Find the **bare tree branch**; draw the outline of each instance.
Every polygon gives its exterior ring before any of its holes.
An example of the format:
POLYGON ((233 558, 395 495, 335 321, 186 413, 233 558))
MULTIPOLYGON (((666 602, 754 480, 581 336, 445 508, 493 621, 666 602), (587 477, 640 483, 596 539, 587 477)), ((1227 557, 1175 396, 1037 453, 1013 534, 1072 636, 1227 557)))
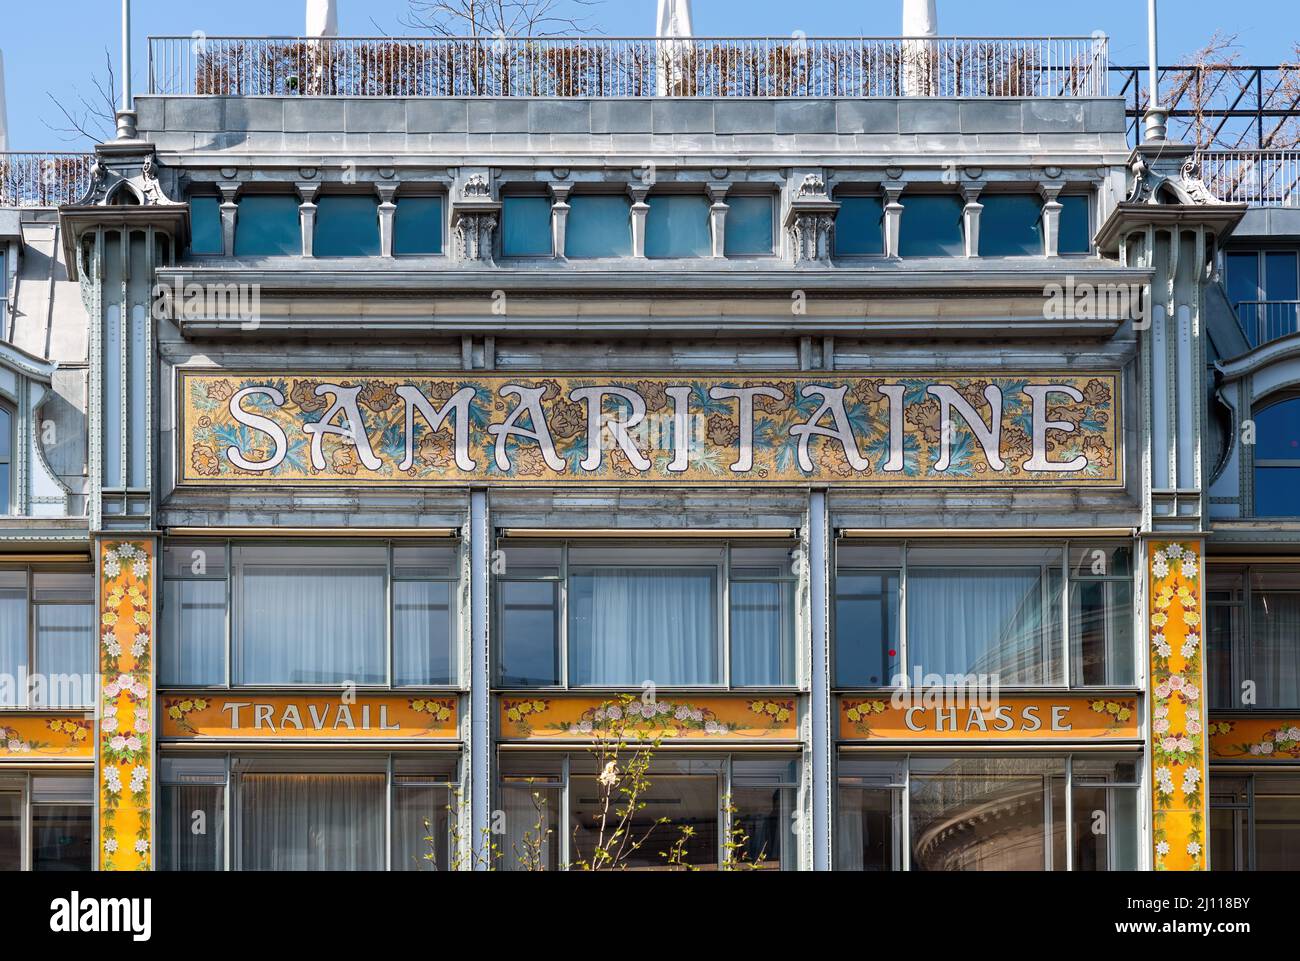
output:
POLYGON ((600 5, 604 0, 409 0, 409 9, 399 21, 406 27, 445 37, 485 37, 496 36, 538 38, 569 36, 600 31, 593 26, 591 16, 582 12, 600 5))
POLYGON ((74 85, 73 92, 76 101, 65 102, 47 91, 47 96, 61 114, 62 123, 42 119, 46 127, 60 136, 66 142, 74 142, 82 139, 97 143, 111 139, 116 129, 116 106, 115 93, 117 89, 116 77, 111 55, 106 47, 104 74, 91 77, 92 92, 84 93, 74 85))

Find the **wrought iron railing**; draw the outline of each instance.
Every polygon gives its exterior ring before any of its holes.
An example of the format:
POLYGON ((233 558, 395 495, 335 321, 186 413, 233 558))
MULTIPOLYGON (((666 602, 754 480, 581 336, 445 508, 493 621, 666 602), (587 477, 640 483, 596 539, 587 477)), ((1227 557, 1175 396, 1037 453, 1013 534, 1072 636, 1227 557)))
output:
POLYGON ((1300 150, 1259 151, 1255 150, 1239 151, 1206 150, 1199 153, 1202 178, 1213 194, 1224 202, 1241 203, 1265 207, 1300 207, 1300 150))
POLYGON ((1237 315, 1247 339, 1253 348, 1300 331, 1300 301, 1245 301, 1237 303, 1237 315))
POLYGON ((568 97, 633 98, 663 96, 714 98, 777 97, 1099 97, 1107 94, 1108 41, 1100 35, 1086 38, 941 38, 918 40, 892 38, 699 38, 665 41, 642 38, 306 38, 154 37, 149 40, 149 93, 163 95, 413 97, 568 97))
POLYGON ((0 153, 0 207, 54 207, 79 200, 88 192, 94 155, 82 153, 0 153))

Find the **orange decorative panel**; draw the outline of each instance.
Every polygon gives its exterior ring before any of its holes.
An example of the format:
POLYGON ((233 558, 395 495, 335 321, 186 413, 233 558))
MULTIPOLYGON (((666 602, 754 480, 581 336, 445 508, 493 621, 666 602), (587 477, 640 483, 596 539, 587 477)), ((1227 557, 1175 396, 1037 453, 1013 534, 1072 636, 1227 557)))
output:
POLYGON ((794 741, 798 739, 799 708, 797 696, 725 696, 661 695, 654 699, 637 697, 628 700, 613 696, 539 694, 535 696, 504 696, 499 699, 500 738, 510 740, 590 741, 595 731, 615 720, 628 737, 637 736, 647 740, 749 740, 794 741))
POLYGON ((148 541, 124 542, 100 542, 100 635, 101 705, 98 740, 100 867, 105 870, 149 870, 152 865, 152 806, 154 706, 153 671, 153 604, 154 544, 148 541))
POLYGON ((0 762, 40 760, 45 759, 72 760, 94 760, 94 723, 81 715, 0 715, 0 762))
POLYGON ((458 736, 458 700, 456 696, 367 695, 345 696, 340 692, 317 694, 280 694, 179 692, 162 695, 162 738, 167 739, 262 739, 314 741, 339 739, 356 740, 455 740, 458 736))
POLYGON ((1295 762, 1300 760, 1300 718, 1294 717, 1286 718, 1257 718, 1212 720, 1209 725, 1211 760, 1235 760, 1295 762))
POLYGON ((1139 736, 1138 702, 1135 696, 1082 697, 1078 696, 989 698, 982 701, 971 696, 960 702, 936 694, 933 698, 922 692, 909 697, 899 697, 897 704, 889 694, 875 697, 843 696, 839 698, 839 738, 845 741, 1020 741, 1137 740, 1139 736))
POLYGON ((1208 862, 1205 810, 1206 745, 1204 700, 1202 554, 1200 541, 1149 544, 1148 619, 1152 723, 1153 864, 1157 870, 1207 870, 1208 862))

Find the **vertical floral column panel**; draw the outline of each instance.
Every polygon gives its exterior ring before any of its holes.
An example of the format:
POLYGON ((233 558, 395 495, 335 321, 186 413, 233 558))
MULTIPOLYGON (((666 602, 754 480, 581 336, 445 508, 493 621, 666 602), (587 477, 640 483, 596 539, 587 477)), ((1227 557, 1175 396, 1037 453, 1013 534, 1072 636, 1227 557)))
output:
POLYGON ((1150 543, 1149 619, 1152 744, 1152 780, 1154 864, 1156 870, 1204 870, 1208 868, 1206 825, 1206 755, 1202 615, 1202 567, 1199 542, 1150 543))
POLYGON ((101 542, 100 597, 100 666, 102 682, 99 729, 99 817, 100 867, 104 870, 150 870, 152 861, 151 796, 153 709, 152 659, 153 649, 153 548, 151 542, 101 542))

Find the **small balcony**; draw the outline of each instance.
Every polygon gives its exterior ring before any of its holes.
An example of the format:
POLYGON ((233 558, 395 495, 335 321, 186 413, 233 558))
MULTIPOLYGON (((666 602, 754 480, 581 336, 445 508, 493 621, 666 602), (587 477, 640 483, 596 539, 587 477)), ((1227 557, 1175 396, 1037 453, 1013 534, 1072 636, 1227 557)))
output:
POLYGON ((1108 42, 1104 36, 1063 38, 700 38, 660 40, 649 38, 273 38, 185 36, 149 38, 148 93, 163 96, 284 97, 452 97, 645 98, 659 96, 690 98, 885 98, 911 96, 954 98, 1091 98, 1107 96, 1108 42))
POLYGON ((89 188, 94 155, 86 153, 55 153, 0 153, 0 207, 53 208, 63 204, 74 203, 85 195, 89 188))

